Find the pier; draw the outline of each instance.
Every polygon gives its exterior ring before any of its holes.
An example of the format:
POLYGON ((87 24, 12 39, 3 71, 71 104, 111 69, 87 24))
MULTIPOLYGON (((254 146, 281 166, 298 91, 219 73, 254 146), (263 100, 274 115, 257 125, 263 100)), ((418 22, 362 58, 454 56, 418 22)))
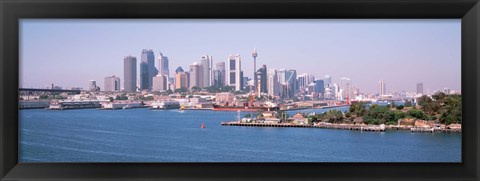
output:
POLYGON ((383 132, 386 130, 384 126, 372 126, 360 125, 338 124, 325 124, 315 125, 299 124, 281 123, 275 124, 277 123, 255 123, 233 122, 221 122, 222 127, 223 126, 241 126, 262 127, 289 127, 310 128, 315 128, 336 129, 352 130, 361 131, 366 131, 383 132))

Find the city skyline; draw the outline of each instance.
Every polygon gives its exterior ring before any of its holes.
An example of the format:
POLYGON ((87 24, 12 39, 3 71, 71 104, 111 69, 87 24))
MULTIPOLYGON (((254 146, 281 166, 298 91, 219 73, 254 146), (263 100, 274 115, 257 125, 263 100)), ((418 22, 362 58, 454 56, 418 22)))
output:
MULTIPOLYGON (((155 60, 158 60, 160 52, 169 59, 169 71, 171 72, 179 66, 188 70, 193 62, 201 62, 202 55, 209 55, 213 62, 208 62, 211 66, 219 62, 227 62, 229 54, 239 54, 241 58, 241 70, 246 77, 253 78, 253 58, 251 54, 254 47, 258 50, 257 67, 266 64, 268 69, 296 69, 296 75, 308 73, 322 79, 327 74, 332 76, 332 82, 340 83, 341 77, 351 77, 354 85, 358 87, 364 92, 378 92, 378 81, 383 80, 388 84, 387 92, 393 90, 416 91, 416 83, 423 82, 426 92, 447 87, 454 90, 460 90, 460 20, 454 20, 289 20, 134 20, 121 20, 117 21, 103 20, 54 20, 21 20, 21 87, 43 87, 52 83, 66 87, 76 87, 87 88, 89 80, 96 80, 98 85, 103 88, 105 77, 114 75, 123 78, 123 60, 128 54, 139 59, 143 49, 152 49, 155 55, 155 60), (137 39, 126 41, 124 46, 113 43, 119 39, 132 38, 132 34, 144 33, 139 30, 124 32, 118 30, 117 26, 126 26, 130 24, 140 27, 152 27, 160 25, 168 25, 168 31, 161 29, 145 29, 147 40, 137 39), (167 41, 158 41, 147 34, 165 31, 166 36, 158 39, 167 41), (214 29, 223 26, 236 27, 241 30, 233 30, 227 33, 214 29), (288 30, 292 31, 288 24, 296 25, 295 33, 287 34, 288 30), (105 44, 119 48, 113 49, 97 48, 105 44), (370 43, 359 44, 351 47, 352 43, 365 41, 369 39, 370 43), (59 33, 49 33, 48 38, 42 35, 53 29, 59 33), (185 30, 184 27, 195 27, 196 32, 185 30), (72 37, 72 33, 79 33, 86 36, 72 37), (59 51, 56 47, 63 44, 63 51, 59 51), (189 43, 193 45, 175 48, 189 43), (107 26, 111 28, 111 33, 106 31, 107 26), (178 41, 179 36, 184 36, 182 41, 178 41), (47 41, 53 46, 44 46, 47 41), (197 27, 207 27, 198 31, 197 27), (80 25, 85 27, 77 31, 80 25), (94 53, 100 50, 104 54, 94 53), (40 65, 56 65, 55 67, 40 65), (430 67, 433 70, 423 70, 430 67)), ((138 74, 136 82, 141 81, 138 74)), ((137 67, 142 67, 137 60, 137 67)), ((155 67, 160 68, 157 61, 155 67)))

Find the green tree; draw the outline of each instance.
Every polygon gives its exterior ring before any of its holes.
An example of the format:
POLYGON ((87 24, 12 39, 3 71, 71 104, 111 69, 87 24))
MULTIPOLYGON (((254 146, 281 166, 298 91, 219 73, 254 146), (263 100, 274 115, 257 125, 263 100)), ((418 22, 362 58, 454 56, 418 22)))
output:
POLYGON ((197 86, 193 86, 191 89, 192 92, 200 92, 202 89, 201 88, 197 86))
POLYGON ((351 106, 350 104, 349 112, 353 113, 358 116, 363 116, 364 112, 365 114, 366 108, 366 104, 362 102, 352 102, 351 106))
POLYGON ((399 105, 397 106, 396 107, 397 110, 401 110, 405 107, 403 105, 399 105))

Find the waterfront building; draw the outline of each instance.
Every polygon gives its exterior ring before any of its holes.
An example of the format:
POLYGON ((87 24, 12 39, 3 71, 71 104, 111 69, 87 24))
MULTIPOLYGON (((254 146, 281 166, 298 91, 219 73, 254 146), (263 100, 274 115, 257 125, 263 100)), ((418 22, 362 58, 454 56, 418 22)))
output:
POLYGON ((158 59, 158 66, 159 66, 158 70, 159 74, 163 75, 167 75, 165 76, 169 77, 169 61, 167 56, 164 56, 160 51, 160 57, 158 59))
POLYGON ((423 83, 417 83, 417 89, 416 93, 419 94, 423 94, 423 83))
POLYGON ((211 84, 211 64, 212 56, 205 55, 201 57, 201 64, 200 77, 201 75, 200 83, 200 87, 209 87, 211 84))
MULTIPOLYGON (((145 86, 144 89, 151 89, 152 87, 152 85, 153 77, 157 75, 157 70, 155 67, 155 58, 153 50, 151 50, 143 49, 142 52, 141 56, 141 60, 142 64, 144 61, 147 65, 147 71, 146 69, 147 79, 145 80, 147 83, 148 84, 143 86, 145 86)), ((142 84, 140 87, 141 87, 142 90, 142 84)))
POLYGON ((167 84, 168 86, 167 81, 167 77, 168 76, 162 74, 155 76, 153 79, 152 84, 153 82, 152 90, 155 91, 166 91, 168 89, 167 84))
POLYGON ((112 76, 105 77, 104 82, 104 91, 112 91, 112 92, 116 91, 120 91, 120 78, 115 76, 116 75, 112 75, 112 76))
POLYGON ((235 90, 238 91, 242 90, 243 75, 241 75, 242 73, 241 68, 241 64, 240 55, 236 54, 234 55, 230 55, 228 59, 228 71, 226 75, 227 85, 235 87, 235 90))
POLYGON ((379 83, 379 95, 385 95, 387 94, 386 89, 386 84, 384 80, 380 80, 379 83))
POLYGON ((256 91, 260 96, 260 93, 267 93, 267 70, 266 65, 263 65, 262 68, 258 69, 256 75, 256 82, 254 87, 257 87, 256 91))
POLYGON ((137 70, 136 63, 137 62, 135 57, 129 56, 128 56, 124 58, 124 91, 129 92, 135 92, 136 90, 136 83, 137 85, 136 78, 137 73, 136 70, 137 70))
POLYGON ((196 62, 195 62, 191 65, 190 66, 190 73, 189 80, 190 78, 189 85, 190 90, 193 87, 200 87, 201 74, 200 73, 201 69, 199 64, 196 62))
POLYGON ((92 91, 96 91, 97 89, 96 81, 94 80, 90 80, 89 85, 89 90, 92 91))
POLYGON ((216 66, 213 77, 214 77, 213 85, 220 87, 225 86, 225 62, 219 62, 215 64, 217 65, 216 66))
POLYGON ((279 95, 279 84, 278 80, 277 71, 274 69, 270 69, 268 70, 267 81, 267 89, 268 95, 274 97, 279 95))
POLYGON ((148 67, 148 63, 146 62, 141 62, 140 65, 140 90, 145 90, 149 89, 149 78, 148 67))
POLYGON ((332 94, 336 100, 337 99, 339 98, 340 89, 337 83, 333 83, 332 86, 332 94))

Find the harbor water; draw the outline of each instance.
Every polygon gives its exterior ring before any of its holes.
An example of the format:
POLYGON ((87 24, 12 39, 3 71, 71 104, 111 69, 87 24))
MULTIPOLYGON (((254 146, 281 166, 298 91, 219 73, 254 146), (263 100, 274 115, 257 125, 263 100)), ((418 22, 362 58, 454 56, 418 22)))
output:
MULTIPOLYGON (((461 134, 433 133, 413 133, 406 131, 367 132, 344 130, 309 128, 244 127, 230 126, 221 126, 220 122, 237 120, 237 112, 201 110, 155 110, 143 109, 107 110, 85 109, 57 111, 38 109, 19 110, 19 162, 461 162, 461 134), (203 122, 205 128, 201 128, 203 122)), ((313 112, 320 113, 329 109, 298 110, 307 113, 313 112)), ((298 111, 288 111, 291 116, 298 111)), ((336 109, 347 110, 345 107, 336 109)), ((240 116, 247 114, 242 112, 240 116)))

